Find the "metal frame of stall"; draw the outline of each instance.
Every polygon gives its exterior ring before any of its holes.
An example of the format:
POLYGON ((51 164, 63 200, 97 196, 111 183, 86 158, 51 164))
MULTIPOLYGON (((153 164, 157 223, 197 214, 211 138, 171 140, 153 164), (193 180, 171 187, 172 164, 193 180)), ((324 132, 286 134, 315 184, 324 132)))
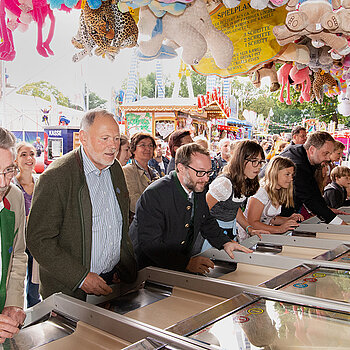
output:
MULTIPOLYGON (((300 223, 298 227, 295 230, 295 232, 301 231, 317 233, 319 232, 322 233, 347 234, 350 234, 350 226, 344 225, 329 224, 325 223, 320 219, 316 215, 300 223)), ((347 223, 350 223, 350 215, 338 215, 341 219, 347 223)), ((347 210, 350 214, 350 210, 348 207, 347 210)))
MULTIPOLYGON (((214 349, 211 346, 184 336, 193 332, 212 322, 261 298, 265 298, 310 307, 350 314, 350 305, 344 302, 319 298, 256 286, 253 286, 184 273, 156 268, 147 268, 140 271, 137 281, 128 287, 141 287, 146 281, 150 281, 162 284, 180 287, 199 292, 218 296, 228 299, 202 312, 163 330, 118 314, 94 305, 60 294, 53 295, 31 309, 26 320, 26 326, 38 321, 51 312, 57 313, 65 317, 71 318, 82 321, 115 336, 136 344, 127 347, 127 349, 137 349, 142 339, 149 338, 142 342, 147 342, 151 339, 177 349, 214 349)), ((116 297, 121 292, 115 289, 115 293, 107 298, 95 297, 98 302, 116 297)), ((338 267, 342 268, 349 265, 331 263, 331 267, 338 267)), ((312 260, 311 262, 316 266, 320 261, 312 260)), ((291 278, 299 278, 295 274, 291 278)), ((311 269, 312 265, 305 267, 311 269)))

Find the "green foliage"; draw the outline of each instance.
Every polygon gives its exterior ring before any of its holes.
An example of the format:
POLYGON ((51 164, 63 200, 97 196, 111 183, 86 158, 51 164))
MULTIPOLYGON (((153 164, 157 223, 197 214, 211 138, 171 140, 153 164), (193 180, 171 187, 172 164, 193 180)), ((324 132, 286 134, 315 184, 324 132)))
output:
MULTIPOLYGON (((191 75, 190 75, 192 83, 193 91, 195 97, 200 94, 206 94, 206 76, 201 75, 195 72, 196 71, 191 71, 191 75)), ((187 80, 185 75, 183 75, 181 80, 180 87, 179 95, 182 97, 189 97, 187 85, 187 80)))
MULTIPOLYGON (((150 72, 147 76, 139 78, 139 89, 140 89, 139 93, 140 97, 145 97, 154 98, 155 96, 155 79, 156 75, 155 72, 150 72)), ((171 97, 174 85, 174 82, 170 81, 169 75, 164 77, 165 93, 165 97, 171 97)), ((126 92, 127 83, 126 81, 125 88, 124 89, 126 92)))
MULTIPOLYGON (((273 92, 269 92, 269 85, 262 88, 255 88, 250 81, 236 78, 232 82, 232 90, 233 94, 240 102, 240 114, 246 109, 255 111, 258 115, 261 114, 267 118, 271 109, 273 113, 271 121, 276 123, 291 126, 288 128, 279 126, 271 123, 269 133, 276 133, 287 132, 292 129, 293 125, 297 125, 301 123, 304 118, 317 118, 321 121, 328 123, 332 120, 337 122, 346 123, 347 119, 338 113, 337 108, 338 102, 336 97, 332 98, 325 95, 321 104, 318 104, 316 100, 309 102, 299 103, 298 99, 300 95, 292 86, 290 89, 291 105, 279 102, 280 90, 273 92)), ((286 91, 284 91, 284 98, 286 98, 286 91)))
POLYGON ((106 108, 106 106, 107 100, 104 99, 99 97, 95 92, 90 92, 89 95, 89 109, 100 108, 106 108))
POLYGON ((68 97, 64 96, 55 86, 46 81, 41 81, 37 82, 31 83, 25 85, 16 92, 20 94, 39 97, 48 101, 51 101, 51 94, 56 98, 58 104, 64 106, 69 107, 69 101, 68 97))

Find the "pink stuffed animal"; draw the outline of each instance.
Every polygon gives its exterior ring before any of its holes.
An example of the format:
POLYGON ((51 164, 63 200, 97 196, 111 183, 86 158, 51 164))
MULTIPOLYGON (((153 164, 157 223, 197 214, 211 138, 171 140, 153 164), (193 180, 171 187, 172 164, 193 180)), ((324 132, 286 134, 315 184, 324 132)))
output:
POLYGON ((279 98, 279 101, 283 103, 284 101, 283 94, 285 86, 287 85, 287 96, 286 103, 287 105, 291 105, 290 94, 290 89, 289 74, 294 64, 290 63, 286 63, 277 71, 278 81, 281 86, 281 90, 279 98))
POLYGON ((8 21, 7 22, 7 26, 12 32, 19 26, 19 30, 23 31, 27 30, 29 24, 32 20, 32 16, 28 13, 32 8, 32 4, 31 0, 26 0, 26 2, 21 2, 17 0, 4 0, 6 10, 7 10, 8 21))
POLYGON ((298 100, 301 103, 305 102, 303 101, 309 102, 310 100, 311 82, 309 74, 309 69, 308 67, 298 70, 296 65, 291 69, 290 74, 290 76, 293 81, 293 84, 301 84, 302 88, 301 89, 301 94, 298 100))
POLYGON ((16 53, 14 48, 14 44, 11 30, 7 28, 6 24, 6 20, 5 5, 4 1, 0 0, 0 37, 2 41, 0 45, 0 60, 11 61, 15 58, 16 53))
POLYGON ((53 12, 50 7, 46 0, 32 0, 33 10, 29 12, 37 23, 38 28, 38 32, 37 45, 36 47, 39 54, 45 57, 47 57, 54 54, 49 45, 50 45, 53 37, 55 25, 55 18, 53 12), (47 39, 43 43, 42 30, 45 19, 48 15, 51 22, 49 33, 47 39))

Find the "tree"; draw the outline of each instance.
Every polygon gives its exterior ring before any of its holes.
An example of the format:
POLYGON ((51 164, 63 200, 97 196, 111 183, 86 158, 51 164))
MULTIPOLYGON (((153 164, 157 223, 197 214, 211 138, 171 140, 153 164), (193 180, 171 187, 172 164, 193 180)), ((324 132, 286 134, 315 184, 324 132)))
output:
POLYGON ((57 104, 64 106, 69 107, 69 101, 68 97, 64 96, 63 93, 58 90, 55 86, 50 83, 46 81, 41 81, 37 82, 31 83, 25 85, 16 92, 20 94, 39 97, 48 101, 51 101, 51 95, 54 96, 57 101, 57 104))
POLYGON ((300 95, 292 86, 290 89, 290 93, 292 104, 288 105, 279 101, 280 90, 273 92, 269 92, 269 86, 259 88, 255 88, 249 80, 233 79, 231 87, 234 95, 240 103, 240 115, 246 109, 255 111, 258 115, 262 114, 266 119, 272 109, 273 114, 271 118, 270 129, 271 133, 289 132, 293 126, 301 123, 304 118, 317 118, 321 121, 328 123, 332 120, 338 122, 347 123, 346 118, 337 112, 338 103, 337 98, 331 98, 325 95, 322 103, 318 104, 316 100, 309 102, 299 103, 298 99, 300 95))
POLYGON ((89 109, 100 108, 106 108, 106 106, 107 100, 104 99, 99 97, 95 92, 90 92, 89 95, 89 109))
MULTIPOLYGON (((192 83, 193 91, 195 97, 200 94, 206 94, 206 76, 201 75, 195 72, 196 71, 191 71, 191 75, 190 75, 192 83)), ((183 75, 181 79, 180 88, 180 89, 179 93, 181 97, 189 97, 187 86, 187 80, 185 75, 183 75)))

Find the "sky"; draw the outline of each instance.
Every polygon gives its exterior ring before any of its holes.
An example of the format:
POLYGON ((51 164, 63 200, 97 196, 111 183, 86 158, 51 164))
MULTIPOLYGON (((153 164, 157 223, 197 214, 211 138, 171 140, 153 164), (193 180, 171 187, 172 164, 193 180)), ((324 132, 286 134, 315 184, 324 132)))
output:
MULTIPOLYGON (((83 58, 79 63, 73 63, 72 56, 78 51, 71 43, 71 39, 77 32, 79 21, 80 10, 73 10, 69 13, 54 10, 56 20, 55 33, 50 47, 54 51, 54 55, 48 58, 44 58, 37 53, 36 48, 37 26, 33 21, 26 32, 20 32, 17 28, 14 32, 14 39, 16 54, 14 61, 5 63, 6 70, 11 84, 19 87, 27 83, 45 80, 51 83, 74 102, 75 96, 82 91, 84 80, 87 84, 89 89, 101 97, 109 100, 111 96, 111 89, 114 88, 118 90, 128 75, 133 49, 123 49, 116 57, 115 62, 96 56, 83 58)), ((179 65, 179 58, 163 61, 163 72, 175 80, 179 65)), ((139 72, 142 77, 155 70, 155 61, 139 64, 139 72)), ((47 18, 43 36, 45 41, 50 23, 47 18)))

